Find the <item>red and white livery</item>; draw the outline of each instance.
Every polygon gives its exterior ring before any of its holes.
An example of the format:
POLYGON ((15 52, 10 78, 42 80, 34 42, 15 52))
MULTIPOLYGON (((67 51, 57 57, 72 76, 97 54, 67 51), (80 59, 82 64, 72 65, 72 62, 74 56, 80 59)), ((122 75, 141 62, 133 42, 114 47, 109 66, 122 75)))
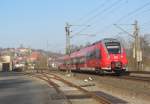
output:
POLYGON ((125 50, 119 41, 115 39, 110 38, 106 38, 106 39, 101 40, 90 45, 72 53, 70 55, 66 55, 62 57, 59 58, 59 59, 61 63, 59 66, 59 69, 64 70, 68 69, 68 68, 72 70, 94 70, 97 72, 102 72, 106 71, 118 73, 125 72, 127 63, 126 53, 125 50))

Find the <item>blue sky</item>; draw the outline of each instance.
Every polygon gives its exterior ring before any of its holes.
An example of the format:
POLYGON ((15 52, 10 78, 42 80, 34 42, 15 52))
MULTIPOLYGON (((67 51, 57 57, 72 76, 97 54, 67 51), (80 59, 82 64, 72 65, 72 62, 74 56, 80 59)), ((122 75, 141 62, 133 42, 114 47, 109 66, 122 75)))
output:
MULTIPOLYGON (((150 2, 150 0, 0 0, 0 39, 1 39, 0 43, 0 47, 17 47, 22 44, 26 47, 30 47, 38 49, 47 49, 47 41, 48 43, 48 49, 56 52, 60 51, 63 52, 65 47, 65 30, 64 32, 65 23, 68 22, 73 25, 90 25, 90 27, 78 26, 71 26, 72 33, 71 34, 75 37, 71 39, 71 43, 78 45, 96 41, 106 37, 113 37, 120 33, 121 31, 113 26, 113 24, 132 24, 136 18, 138 20, 141 30, 141 34, 149 33, 150 17, 150 4, 145 6, 131 15, 129 13, 146 4, 150 2), (85 30, 78 34, 96 34, 96 36, 94 37, 76 35, 81 29, 85 30)), ((130 32, 133 32, 133 25, 122 25, 123 28, 130 32)), ((126 34, 120 35, 123 37, 130 37, 126 34)))

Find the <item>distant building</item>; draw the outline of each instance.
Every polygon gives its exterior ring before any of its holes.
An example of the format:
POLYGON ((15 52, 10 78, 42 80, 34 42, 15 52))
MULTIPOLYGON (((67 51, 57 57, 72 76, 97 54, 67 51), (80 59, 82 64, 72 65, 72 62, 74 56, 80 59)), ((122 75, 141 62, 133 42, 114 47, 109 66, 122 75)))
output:
POLYGON ((36 61, 40 58, 41 54, 38 52, 32 52, 28 59, 28 60, 32 62, 36 61))
POLYGON ((0 59, 0 71, 11 71, 12 69, 12 64, 11 57, 7 55, 4 55, 0 57, 1 61, 0 59))

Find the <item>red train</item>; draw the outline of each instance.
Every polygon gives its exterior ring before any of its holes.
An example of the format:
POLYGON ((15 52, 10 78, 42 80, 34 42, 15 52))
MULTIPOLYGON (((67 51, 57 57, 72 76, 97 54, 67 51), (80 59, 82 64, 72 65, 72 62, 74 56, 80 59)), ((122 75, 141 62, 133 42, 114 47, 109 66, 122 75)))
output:
POLYGON ((106 38, 106 39, 101 40, 92 44, 77 51, 70 54, 71 55, 66 55, 62 57, 59 58, 59 59, 61 63, 59 66, 59 69, 64 70, 70 68, 68 69, 75 70, 93 70, 97 72, 102 73, 105 71, 114 72, 118 74, 118 73, 125 72, 127 63, 126 53, 124 48, 123 48, 121 44, 118 40, 110 38, 106 38))

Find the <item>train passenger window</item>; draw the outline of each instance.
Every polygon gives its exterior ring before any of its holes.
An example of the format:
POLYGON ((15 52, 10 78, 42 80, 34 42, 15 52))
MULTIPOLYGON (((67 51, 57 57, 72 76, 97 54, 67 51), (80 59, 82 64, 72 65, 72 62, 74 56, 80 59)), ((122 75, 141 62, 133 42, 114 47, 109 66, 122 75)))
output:
POLYGON ((70 64, 74 65, 73 64, 73 59, 70 59, 70 64))
POLYGON ((87 60, 90 59, 90 52, 87 52, 86 57, 87 60))
POLYGON ((89 59, 97 59, 98 58, 99 60, 100 56, 100 52, 99 49, 95 49, 97 50, 94 50, 90 52, 87 53, 86 58, 89 59))
POLYGON ((100 55, 100 50, 98 49, 95 50, 96 59, 100 59, 101 58, 100 55))
POLYGON ((80 64, 84 64, 85 62, 85 58, 84 57, 80 57, 80 64))
POLYGON ((64 65, 68 64, 67 63, 66 59, 65 61, 64 59, 64 65))
POLYGON ((67 66, 69 63, 68 59, 66 62, 67 66))
POLYGON ((95 50, 91 52, 90 57, 91 59, 95 59, 96 57, 96 51, 95 50))
POLYGON ((73 58, 73 64, 76 64, 76 58, 73 58))
POLYGON ((89 55, 89 59, 93 58, 93 52, 90 52, 89 55))
POLYGON ((80 59, 78 58, 76 58, 76 64, 79 64, 80 63, 80 59))

